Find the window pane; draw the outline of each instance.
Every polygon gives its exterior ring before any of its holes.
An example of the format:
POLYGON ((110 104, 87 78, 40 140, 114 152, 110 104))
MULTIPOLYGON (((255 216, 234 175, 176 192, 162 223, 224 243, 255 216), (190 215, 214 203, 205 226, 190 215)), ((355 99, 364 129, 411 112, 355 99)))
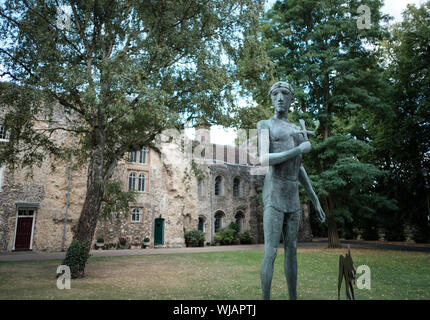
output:
POLYGON ((139 176, 138 191, 143 191, 141 192, 145 191, 145 176, 144 174, 140 174, 139 176))
POLYGON ((199 218, 198 223, 198 230, 202 232, 205 230, 203 230, 204 228, 204 220, 201 218, 199 218))
POLYGON ((130 153, 130 162, 136 162, 137 152, 135 151, 131 152, 130 153))
POLYGON ((222 193, 222 186, 221 184, 222 180, 220 176, 218 176, 217 178, 216 176, 215 183, 215 195, 221 195, 222 193))
POLYGON ((234 179, 233 190, 233 197, 239 197, 240 195, 240 179, 236 178, 234 179))
POLYGON ((129 190, 133 190, 134 191, 135 189, 136 177, 135 173, 130 173, 129 178, 129 190))
POLYGON ((136 209, 133 209, 132 213, 132 217, 131 221, 134 222, 140 222, 140 210, 136 209))
POLYGON ((140 163, 146 163, 147 151, 147 149, 145 148, 143 148, 140 153, 140 163))

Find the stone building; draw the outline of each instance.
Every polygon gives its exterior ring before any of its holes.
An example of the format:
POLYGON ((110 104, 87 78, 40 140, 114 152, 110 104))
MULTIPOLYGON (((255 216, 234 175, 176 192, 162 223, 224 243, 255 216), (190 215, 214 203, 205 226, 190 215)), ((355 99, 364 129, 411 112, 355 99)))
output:
MULTIPOLYGON (((249 229, 254 243, 263 243, 263 206, 257 199, 263 184, 263 175, 252 174, 252 170, 258 167, 246 152, 244 161, 239 147, 210 144, 208 128, 200 128, 193 141, 183 134, 176 133, 160 135, 155 142, 156 148, 137 150, 126 155, 116 168, 113 178, 121 181, 125 189, 136 191, 135 202, 130 204, 129 216, 114 215, 110 220, 99 220, 93 241, 102 236, 107 243, 116 243, 120 237, 126 237, 131 241, 141 241, 145 238, 149 238, 153 247, 185 247, 184 233, 197 228, 206 233, 206 244, 213 244, 214 235, 231 222, 237 222, 242 232, 249 229)), ((59 251, 67 248, 73 238, 73 228, 78 222, 86 191, 86 167, 78 164, 46 157, 41 165, 30 168, 10 170, 6 167, 0 168, 0 251, 30 250, 37 251, 59 251)), ((52 138, 59 143, 71 146, 73 137, 64 131, 56 131, 52 138)), ((55 120, 64 125, 68 124, 63 111, 56 111, 55 120)), ((7 142, 7 134, 0 124, 0 143, 7 142)), ((36 125, 41 127, 51 125, 42 116, 36 125)), ((308 227, 301 234, 307 236, 301 240, 312 240, 308 227)))

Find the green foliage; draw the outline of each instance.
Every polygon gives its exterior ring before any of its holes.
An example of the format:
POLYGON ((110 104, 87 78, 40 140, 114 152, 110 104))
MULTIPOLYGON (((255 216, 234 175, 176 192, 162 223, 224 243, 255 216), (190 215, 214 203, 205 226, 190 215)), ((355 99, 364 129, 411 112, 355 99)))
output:
POLYGON ((203 244, 205 240, 205 233, 199 230, 192 230, 190 231, 189 231, 184 235, 187 245, 196 246, 203 244))
POLYGON ((112 180, 105 183, 104 188, 104 195, 101 213, 101 218, 103 219, 112 221, 114 216, 118 218, 127 217, 130 211, 129 207, 129 203, 135 202, 135 197, 136 193, 133 191, 125 191, 121 181, 116 180, 112 180))
MULTIPOLYGON (((186 121, 194 122, 202 117, 212 124, 227 124, 231 122, 231 113, 237 108, 234 97, 237 91, 237 83, 244 76, 236 60, 244 52, 264 52, 256 38, 255 29, 264 4, 250 0, 207 1, 203 4, 195 0, 153 2, 111 1, 70 1, 70 25, 64 28, 59 27, 58 3, 50 1, 25 1, 12 0, 0 3, 0 64, 14 90, 0 90, 0 104, 6 105, 6 126, 11 129, 11 139, 0 153, 0 162, 18 162, 27 166, 39 162, 51 154, 62 156, 69 154, 70 145, 49 138, 55 135, 74 132, 76 140, 74 155, 77 160, 88 167, 87 197, 94 206, 84 206, 77 230, 82 233, 79 238, 91 241, 100 212, 103 206, 102 217, 107 217, 117 210, 125 212, 131 196, 119 191, 119 184, 108 184, 119 162, 129 152, 152 146, 158 134, 169 128, 182 128, 186 121), (42 128, 33 126, 40 118, 48 124, 42 128), (110 199, 101 206, 103 196, 110 199), (67 117, 63 108, 71 110, 67 117), (106 183, 107 193, 102 191, 106 183)), ((259 58, 248 54, 248 63, 259 58)), ((263 68, 253 68, 257 73, 263 68)))
POLYGON ((237 234, 235 230, 232 229, 227 227, 228 228, 223 228, 215 235, 214 240, 215 242, 219 242, 224 245, 228 245, 232 244, 233 240, 235 239, 237 234))
POLYGON ((381 181, 378 187, 397 201, 398 210, 384 211, 381 217, 387 236, 392 239, 404 239, 404 223, 412 226, 413 238, 420 242, 430 242, 430 225, 427 220, 430 211, 427 205, 429 197, 428 192, 430 184, 430 138, 430 98, 429 94, 430 76, 428 65, 430 54, 428 47, 430 39, 430 1, 418 7, 409 5, 403 14, 404 20, 393 27, 393 36, 384 44, 385 54, 389 59, 387 64, 386 81, 391 85, 386 97, 388 106, 373 115, 370 119, 369 127, 372 132, 373 139, 371 143, 376 150, 368 157, 375 163, 389 172, 389 176, 381 181))
POLYGON ((252 240, 250 232, 248 230, 244 231, 244 232, 240 234, 240 243, 243 244, 251 244, 252 240))
POLYGON ((228 227, 229 228, 235 231, 236 233, 236 234, 240 232, 240 228, 238 224, 235 222, 231 222, 228 227))
POLYGON ((84 276, 84 271, 86 263, 89 257, 89 251, 87 247, 87 242, 82 242, 82 243, 77 240, 73 240, 70 246, 67 251, 66 256, 63 262, 63 264, 68 266, 70 269, 72 278, 80 278, 84 276))
MULTIPOLYGON (((369 120, 376 111, 381 112, 388 104, 384 101, 388 86, 383 76, 383 66, 379 63, 382 56, 379 44, 390 36, 387 30, 383 26, 388 17, 381 14, 382 1, 365 1, 372 13, 372 22, 371 29, 358 29, 356 22, 358 17, 357 8, 364 2, 356 0, 312 0, 306 1, 291 0, 287 1, 277 1, 264 17, 261 28, 267 53, 274 64, 274 79, 288 81, 295 90, 294 110, 289 115, 291 121, 296 122, 301 118, 306 121, 306 127, 316 132, 317 136, 312 139, 313 149, 310 154, 304 156, 304 164, 329 220, 336 222, 329 224, 330 239, 336 238, 337 232, 336 224, 349 230, 349 236, 354 236, 349 225, 365 224, 361 220, 376 214, 378 210, 395 207, 395 203, 388 198, 386 192, 377 189, 377 184, 386 174, 383 170, 369 159, 368 155, 372 153, 369 120), (372 51, 364 44, 363 38, 377 49, 372 51)), ((263 96, 255 97, 264 107, 270 103, 267 90, 260 90, 263 96)), ((307 195, 302 195, 302 201, 309 201, 307 195)))
POLYGON ((98 239, 97 237, 97 243, 104 243, 104 238, 103 237, 99 237, 98 239))

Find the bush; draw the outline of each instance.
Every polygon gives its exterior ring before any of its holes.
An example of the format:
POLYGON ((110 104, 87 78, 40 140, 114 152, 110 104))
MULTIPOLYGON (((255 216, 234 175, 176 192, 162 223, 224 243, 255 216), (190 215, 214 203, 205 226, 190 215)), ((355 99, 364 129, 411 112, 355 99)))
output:
POLYGON ((104 243, 104 238, 103 237, 99 237, 98 239, 97 237, 97 243, 104 243))
POLYGON ((237 235, 240 231, 240 229, 238 224, 234 222, 231 222, 228 227, 229 228, 235 231, 237 235))
POLYGON ((249 230, 245 231, 241 234, 240 235, 240 243, 243 244, 251 244, 252 240, 251 236, 249 231, 247 231, 249 230))
POLYGON ((224 245, 228 245, 232 243, 236 236, 236 231, 228 227, 220 230, 218 234, 214 237, 214 241, 217 242, 219 242, 224 245))
POLYGON ((84 271, 86 263, 89 257, 89 251, 87 248, 87 242, 80 243, 78 240, 73 240, 70 246, 67 251, 66 256, 63 262, 63 265, 67 265, 70 269, 72 278, 80 278, 84 276, 84 271))
POLYGON ((205 233, 202 232, 198 230, 192 230, 184 234, 186 245, 189 246, 198 246, 203 244, 205 240, 205 233))
POLYGON ((150 242, 150 239, 147 237, 145 237, 143 241, 144 242, 150 242))

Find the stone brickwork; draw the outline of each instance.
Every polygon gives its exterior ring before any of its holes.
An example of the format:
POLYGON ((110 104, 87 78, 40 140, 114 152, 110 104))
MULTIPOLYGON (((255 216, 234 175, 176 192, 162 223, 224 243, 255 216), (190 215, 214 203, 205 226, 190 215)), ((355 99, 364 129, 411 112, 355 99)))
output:
MULTIPOLYGON (((116 243, 120 237, 126 237, 131 241, 143 241, 147 236, 151 241, 151 246, 155 245, 155 219, 164 219, 163 241, 155 246, 168 247, 185 247, 184 233, 199 227, 199 218, 206 234, 206 243, 212 244, 215 231, 215 214, 222 211, 223 215, 220 227, 225 227, 235 220, 239 211, 243 214, 242 231, 249 230, 254 244, 264 242, 263 227, 263 204, 258 200, 263 184, 264 176, 251 175, 249 166, 237 164, 238 152, 234 147, 214 146, 212 158, 203 161, 185 156, 181 139, 172 141, 168 136, 160 136, 156 143, 157 149, 149 149, 145 163, 130 162, 127 154, 119 163, 112 178, 120 180, 127 190, 130 174, 135 173, 137 178, 142 173, 145 177, 145 190, 136 194, 136 202, 130 204, 130 213, 127 217, 115 216, 106 221, 100 219, 93 241, 102 236, 107 243, 116 243), (131 212, 137 208, 141 214, 140 221, 135 222, 131 221, 131 212), (215 180, 217 176, 221 178, 221 194, 215 194, 215 180), (240 180, 239 189, 234 191, 235 178, 240 180)), ((32 171, 27 169, 17 169, 13 172, 4 169, 3 189, 0 193, 0 251, 13 250, 17 216, 17 209, 20 203, 37 203, 32 244, 33 251, 61 251, 64 228, 69 162, 48 158, 39 165, 34 167, 32 171)), ((86 166, 79 167, 74 163, 72 174, 70 198, 66 230, 65 249, 72 242, 74 225, 78 222, 86 192, 86 166)), ((71 135, 64 132, 57 132, 53 137, 59 143, 71 145, 71 135)), ((210 136, 206 133, 202 133, 207 142, 210 136)), ((311 239, 311 235, 309 231, 304 239, 311 239)), ((305 217, 304 223, 310 219, 305 217)), ((61 112, 57 117, 62 118, 61 112)))

